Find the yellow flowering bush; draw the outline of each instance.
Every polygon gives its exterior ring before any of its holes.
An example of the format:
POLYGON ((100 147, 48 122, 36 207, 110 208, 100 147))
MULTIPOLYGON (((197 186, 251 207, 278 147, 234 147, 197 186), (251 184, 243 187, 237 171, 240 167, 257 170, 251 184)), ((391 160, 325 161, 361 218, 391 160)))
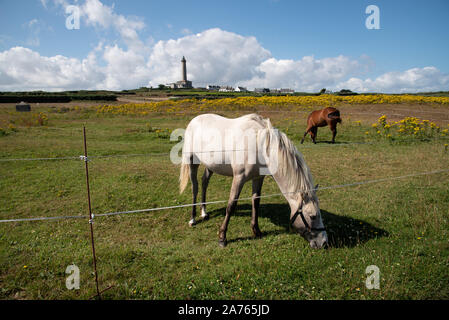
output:
POLYGON ((8 123, 7 121, 3 120, 2 122, 2 126, 0 126, 0 137, 2 136, 6 136, 13 132, 17 132, 18 130, 18 129, 14 124, 13 122, 8 123))
POLYGON ((154 133, 157 138, 166 139, 170 137, 171 131, 169 128, 156 128, 149 125, 151 124, 147 124, 146 127, 147 132, 152 133, 154 133))
POLYGON ((198 112, 226 110, 238 110, 255 111, 262 106, 270 109, 283 110, 281 109, 298 110, 310 110, 322 107, 345 105, 366 104, 393 104, 404 103, 415 104, 428 103, 445 105, 449 105, 449 97, 430 97, 411 95, 390 95, 375 94, 371 95, 337 96, 332 95, 306 96, 249 96, 213 99, 194 99, 196 98, 178 100, 172 99, 158 102, 136 103, 131 103, 120 105, 104 105, 96 107, 97 113, 101 114, 136 115, 146 115, 152 112, 162 112, 173 113, 189 111, 194 113, 198 112))
POLYGON ((48 116, 45 114, 41 112, 37 113, 39 114, 34 114, 34 119, 36 124, 40 126, 43 126, 48 124, 48 116))
POLYGON ((399 121, 387 122, 386 114, 378 118, 377 122, 372 124, 372 126, 375 132, 374 136, 379 136, 389 138, 389 139, 405 137, 410 137, 410 136, 422 139, 427 139, 432 138, 449 136, 448 129, 441 130, 437 124, 428 120, 423 120, 416 117, 407 117, 399 121))

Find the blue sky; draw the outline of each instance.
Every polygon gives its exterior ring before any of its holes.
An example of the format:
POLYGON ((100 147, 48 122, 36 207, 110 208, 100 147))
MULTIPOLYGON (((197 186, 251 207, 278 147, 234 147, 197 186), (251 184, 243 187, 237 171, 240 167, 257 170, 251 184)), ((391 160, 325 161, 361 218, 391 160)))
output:
POLYGON ((178 81, 180 56, 187 55, 189 76, 198 86, 210 83, 249 86, 292 87, 301 91, 313 91, 323 86, 336 90, 342 87, 351 87, 357 91, 386 91, 395 92, 433 90, 449 90, 449 40, 449 1, 442 0, 414 1, 366 1, 362 0, 328 1, 244 0, 236 1, 182 1, 36 0, 7 1, 0 0, 0 64, 0 90, 42 89, 55 90, 87 88, 124 89, 136 86, 178 81), (67 4, 81 7, 80 30, 68 30, 65 26, 67 4), (380 30, 367 30, 365 7, 376 4, 380 11, 380 30), (56 72, 60 81, 48 81, 43 77, 56 72), (23 76, 32 71, 27 82, 23 84, 23 76), (18 69, 23 75, 19 82, 18 69), (60 59, 51 59, 56 56, 64 57, 60 59))

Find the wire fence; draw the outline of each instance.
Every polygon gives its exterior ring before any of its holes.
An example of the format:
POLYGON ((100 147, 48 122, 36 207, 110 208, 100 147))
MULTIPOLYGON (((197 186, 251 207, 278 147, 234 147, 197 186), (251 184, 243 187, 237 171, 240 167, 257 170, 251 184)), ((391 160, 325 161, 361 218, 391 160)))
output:
MULTIPOLYGON (((115 158, 138 157, 153 157, 170 156, 170 152, 154 152, 152 153, 140 153, 120 154, 98 155, 89 156, 89 159, 115 158)), ((372 145, 381 144, 381 142, 365 142, 361 141, 359 142, 328 143, 297 145, 295 146, 299 149, 307 148, 326 147, 337 147, 341 146, 362 145, 372 145)), ((69 160, 78 160, 83 156, 62 156, 60 157, 49 157, 27 158, 4 158, 0 159, 0 162, 29 161, 46 161, 69 160)), ((238 149, 234 150, 214 150, 198 151, 197 153, 232 152, 239 152, 248 151, 245 149, 238 149)), ((415 141, 414 139, 409 141, 415 141)))
MULTIPOLYGON (((27 161, 41 161, 64 160, 77 160, 82 159, 83 156, 66 156, 62 157, 57 157, 35 158, 10 158, 0 159, 0 162, 27 161)), ((113 158, 128 157, 151 156, 157 157, 160 156, 166 156, 171 154, 169 153, 140 153, 138 154, 119 154, 101 155, 97 155, 87 157, 90 159, 113 158)))
MULTIPOLYGON (((437 170, 431 171, 384 178, 354 182, 344 184, 321 187, 315 188, 310 191, 328 190, 333 189, 343 188, 377 183, 396 180, 427 175, 431 175, 449 172, 449 169, 443 169, 441 170, 437 170)), ((96 217, 114 216, 125 214, 141 213, 190 207, 201 205, 207 205, 225 203, 229 202, 228 198, 222 200, 218 200, 206 202, 201 202, 169 206, 151 208, 134 210, 113 212, 94 214, 91 216, 96 217)), ((44 217, 30 218, 10 219, 0 220, 0 223, 15 222, 37 221, 50 220, 75 219, 86 218, 86 216, 76 215, 71 216, 66 216, 44 217)), ((298 193, 296 192, 289 193, 277 193, 252 197, 246 197, 234 201, 245 201, 260 198, 268 198, 288 195, 298 193)))

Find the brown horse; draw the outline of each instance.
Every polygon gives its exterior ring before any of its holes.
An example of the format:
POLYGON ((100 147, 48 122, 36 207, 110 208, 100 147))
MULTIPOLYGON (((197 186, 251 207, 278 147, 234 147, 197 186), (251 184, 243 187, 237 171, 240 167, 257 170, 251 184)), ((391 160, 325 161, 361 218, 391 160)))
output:
POLYGON ((310 133, 312 140, 316 145, 316 141, 317 131, 318 127, 323 127, 328 125, 333 134, 332 139, 332 143, 335 143, 335 137, 337 132, 336 127, 337 127, 337 123, 341 123, 340 112, 336 108, 328 107, 323 109, 314 111, 308 116, 307 123, 307 128, 301 141, 301 145, 303 143, 307 133, 310 133))

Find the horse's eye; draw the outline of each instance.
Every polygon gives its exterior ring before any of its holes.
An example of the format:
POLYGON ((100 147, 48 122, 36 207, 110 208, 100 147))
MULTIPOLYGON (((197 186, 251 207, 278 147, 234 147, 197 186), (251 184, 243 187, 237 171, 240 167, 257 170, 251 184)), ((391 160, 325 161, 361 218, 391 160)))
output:
POLYGON ((317 216, 316 215, 312 215, 310 216, 311 220, 315 220, 317 216))

